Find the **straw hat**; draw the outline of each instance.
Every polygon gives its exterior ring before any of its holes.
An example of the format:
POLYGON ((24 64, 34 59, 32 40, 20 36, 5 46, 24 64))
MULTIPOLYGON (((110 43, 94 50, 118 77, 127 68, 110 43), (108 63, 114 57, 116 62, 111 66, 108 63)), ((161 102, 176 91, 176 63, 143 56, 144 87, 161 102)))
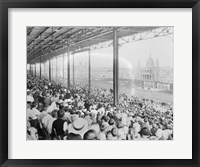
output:
POLYGON ((85 119, 81 118, 76 118, 78 119, 75 119, 73 123, 69 125, 69 133, 80 134, 82 134, 87 131, 88 127, 88 123, 85 119))

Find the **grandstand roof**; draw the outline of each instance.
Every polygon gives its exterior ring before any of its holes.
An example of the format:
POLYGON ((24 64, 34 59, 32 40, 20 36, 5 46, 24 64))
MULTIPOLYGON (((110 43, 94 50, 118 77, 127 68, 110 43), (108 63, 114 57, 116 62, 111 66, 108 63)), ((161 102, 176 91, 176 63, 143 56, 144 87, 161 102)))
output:
MULTIPOLYGON (((66 53, 68 48, 71 52, 81 48, 86 48, 96 44, 112 40, 113 38, 113 27, 58 27, 52 27, 37 26, 33 27, 27 27, 27 63, 34 62, 39 62, 42 58, 42 61, 54 56, 61 54, 66 53)), ((160 27, 150 27, 152 26, 146 27, 138 26, 136 27, 114 27, 118 30, 117 32, 118 38, 124 37, 148 31, 152 31, 160 27)))

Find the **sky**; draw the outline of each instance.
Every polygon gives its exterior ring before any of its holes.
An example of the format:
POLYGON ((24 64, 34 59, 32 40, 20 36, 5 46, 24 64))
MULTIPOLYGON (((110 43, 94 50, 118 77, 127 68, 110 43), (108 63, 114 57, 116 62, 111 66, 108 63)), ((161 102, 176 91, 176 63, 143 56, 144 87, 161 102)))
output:
MULTIPOLYGON (((140 62, 140 66, 143 67, 146 65, 146 61, 148 60, 150 54, 154 61, 154 65, 156 63, 156 59, 158 58, 160 67, 161 66, 168 66, 173 67, 173 61, 174 57, 173 50, 174 45, 173 41, 173 37, 174 36, 170 35, 168 36, 160 37, 156 37, 156 38, 138 41, 133 42, 122 45, 119 49, 119 67, 122 68, 134 68, 138 66, 138 62, 140 62)), ((112 64, 113 58, 113 47, 107 47, 107 48, 92 50, 91 53, 91 64, 93 68, 96 67, 108 67, 112 68, 113 62, 112 64)), ((83 62, 88 61, 88 52, 83 52, 81 53, 77 53, 75 56, 75 65, 78 65, 80 61, 83 62)))

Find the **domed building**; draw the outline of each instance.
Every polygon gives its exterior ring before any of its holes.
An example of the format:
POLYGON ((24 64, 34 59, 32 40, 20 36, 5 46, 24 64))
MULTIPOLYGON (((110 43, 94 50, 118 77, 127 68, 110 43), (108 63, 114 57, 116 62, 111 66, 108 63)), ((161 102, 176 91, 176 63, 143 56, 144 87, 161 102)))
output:
POLYGON ((158 63, 158 59, 155 67, 154 62, 154 61, 151 56, 150 54, 149 57, 146 63, 146 66, 140 70, 140 79, 150 81, 155 81, 158 77, 158 72, 159 66, 156 66, 160 63, 158 63))
POLYGON ((166 89, 168 90, 172 89, 173 85, 173 69, 172 69, 165 67, 160 67, 159 64, 159 60, 157 59, 155 64, 154 65, 154 61, 150 54, 148 59, 147 60, 145 67, 141 68, 139 62, 138 65, 136 79, 137 80, 139 80, 143 82, 143 87, 146 88, 166 89))
POLYGON ((151 56, 151 54, 150 54, 148 59, 146 63, 146 67, 151 67, 149 68, 154 67, 154 62, 151 56))

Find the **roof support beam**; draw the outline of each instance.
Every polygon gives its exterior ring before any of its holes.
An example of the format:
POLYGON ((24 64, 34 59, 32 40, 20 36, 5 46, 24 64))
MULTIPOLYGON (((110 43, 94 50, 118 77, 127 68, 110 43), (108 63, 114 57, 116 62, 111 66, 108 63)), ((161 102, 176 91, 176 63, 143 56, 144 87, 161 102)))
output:
MULTIPOLYGON (((44 41, 48 38, 50 37, 48 35, 43 41, 39 42, 37 46, 38 46, 39 46, 37 49, 40 51, 42 49, 46 49, 41 47, 43 47, 43 45, 46 45, 50 43, 51 42, 53 41, 51 40, 50 40, 42 45, 40 45, 40 47, 39 44, 44 41)), ((58 38, 62 37, 62 39, 66 37, 64 35, 71 31, 73 28, 71 28, 69 29, 63 33, 54 38, 54 40, 58 39, 58 38)), ((49 35, 52 36, 58 32, 54 31, 49 35)), ((49 45, 52 45, 56 43, 56 42, 53 43, 49 45)))
POLYGON ((32 43, 34 41, 44 33, 49 27, 47 27, 37 35, 28 45, 28 48, 32 43))
POLYGON ((41 54, 40 56, 40 80, 41 78, 41 54))
POLYGON ((30 64, 30 73, 32 76, 32 64, 30 64))
POLYGON ((36 76, 36 62, 35 64, 35 78, 36 76))
POLYGON ((58 71, 58 56, 56 56, 56 79, 57 81, 58 73, 57 75, 58 71))
POLYGON ((118 70, 119 66, 118 59, 119 59, 118 54, 118 45, 117 30, 116 28, 113 28, 113 93, 114 97, 113 98, 114 102, 113 100, 114 105, 117 105, 118 101, 118 70))
POLYGON ((72 55, 73 57, 73 89, 75 86, 75 80, 74 75, 75 77, 75 71, 74 58, 74 54, 72 55))
POLYGON ((65 72, 64 67, 64 58, 65 54, 62 55, 63 59, 63 86, 65 82, 65 78, 64 75, 65 77, 64 72, 65 72))
POLYGON ((31 33, 34 27, 33 26, 27 34, 27 36, 31 33))
POLYGON ((49 82, 51 82, 51 60, 49 58, 49 82))
POLYGON ((68 70, 68 90, 70 90, 70 58, 69 49, 69 45, 67 48, 67 58, 68 66, 67 64, 68 70))
POLYGON ((56 31, 54 31, 52 30, 51 34, 50 34, 47 36, 42 40, 38 43, 36 44, 38 45, 34 46, 39 48, 35 48, 38 50, 35 50, 30 53, 30 57, 31 57, 36 54, 42 49, 45 49, 43 48, 41 47, 45 45, 46 45, 51 42, 52 42, 52 39, 50 39, 47 43, 43 43, 42 45, 39 45, 47 39, 51 37, 52 38, 52 36, 56 33, 58 32, 56 31))
POLYGON ((88 92, 90 95, 91 87, 91 51, 89 47, 88 54, 88 82, 89 86, 88 87, 88 92))
POLYGON ((31 64, 29 64, 29 73, 31 76, 31 64))

